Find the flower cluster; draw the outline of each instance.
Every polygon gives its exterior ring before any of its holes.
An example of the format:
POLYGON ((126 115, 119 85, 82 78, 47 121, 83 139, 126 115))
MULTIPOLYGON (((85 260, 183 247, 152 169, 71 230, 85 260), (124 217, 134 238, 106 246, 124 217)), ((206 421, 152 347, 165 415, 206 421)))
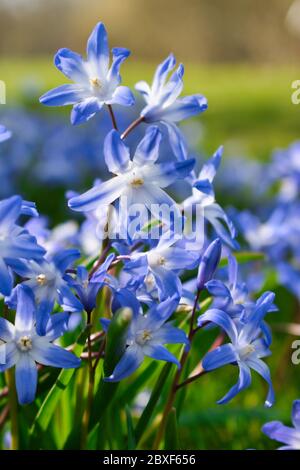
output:
MULTIPOLYGON (((160 436, 175 398, 176 391, 207 372, 229 364, 239 369, 239 381, 218 403, 227 403, 251 383, 251 368, 268 382, 269 390, 265 404, 270 407, 275 400, 269 368, 262 359, 270 355, 271 333, 264 316, 276 310, 273 293, 268 291, 258 297, 248 292, 246 285, 239 277, 236 253, 239 247, 235 225, 217 202, 213 184, 222 159, 222 146, 199 170, 196 160, 190 156, 186 141, 179 127, 181 121, 200 114, 208 108, 206 98, 199 94, 181 97, 184 69, 182 64, 175 68, 176 61, 172 53, 156 68, 152 84, 141 81, 134 86, 146 103, 137 118, 121 131, 121 121, 115 115, 114 105, 131 106, 136 102, 133 92, 121 84, 120 67, 131 52, 123 48, 113 48, 111 64, 106 30, 103 24, 99 22, 88 39, 86 59, 66 48, 58 50, 54 60, 56 67, 72 82, 49 91, 40 98, 41 103, 51 106, 72 105, 71 122, 76 125, 88 121, 99 112, 110 115, 112 126, 103 139, 103 161, 98 165, 106 168, 109 177, 103 181, 97 173, 93 186, 82 194, 72 191, 67 192, 68 208, 83 215, 84 221, 80 226, 70 220, 50 231, 44 218, 39 216, 34 205, 17 195, 0 201, 0 292, 3 297, 3 316, 0 320, 1 359, 0 372, 15 367, 17 395, 21 405, 33 402, 39 389, 37 367, 44 372, 44 367, 69 368, 86 368, 89 372, 89 387, 82 439, 86 439, 92 421, 91 410, 94 399, 103 393, 108 403, 113 395, 116 383, 132 375, 147 358, 174 364, 177 368, 161 424, 160 436), (219 343, 201 358, 196 349, 194 338, 212 329, 218 332, 219 343), (188 359, 192 351, 201 367, 201 373, 188 378, 188 359), (180 201, 171 193, 171 186, 179 181, 189 194, 180 201), (80 339, 67 347, 68 340, 76 331, 80 339), (163 159, 161 148, 166 139, 168 151, 163 159), (138 135, 134 143, 128 136, 138 135), (103 367, 96 367, 103 359, 103 367)), ((0 142, 10 136, 9 132, 0 126, 0 142)))

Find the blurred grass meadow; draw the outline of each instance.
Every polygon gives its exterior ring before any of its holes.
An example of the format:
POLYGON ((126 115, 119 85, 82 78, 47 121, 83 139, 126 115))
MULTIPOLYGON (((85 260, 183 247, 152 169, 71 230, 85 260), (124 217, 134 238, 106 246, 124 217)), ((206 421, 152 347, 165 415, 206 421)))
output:
MULTIPOLYGON (((266 159, 274 149, 286 146, 299 138, 300 107, 291 103, 292 82, 300 77, 300 66, 257 66, 230 64, 220 65, 185 63, 185 95, 199 92, 208 98, 209 108, 198 120, 202 126, 202 130, 199 129, 199 142, 203 151, 210 155, 220 143, 225 145, 225 155, 236 155, 259 159, 266 159)), ((66 81, 53 65, 53 58, 49 56, 40 58, 24 58, 0 59, 0 69, 1 79, 6 83, 7 101, 8 106, 24 102, 24 98, 30 93, 29 105, 40 112, 54 114, 58 109, 46 109, 38 103, 39 94, 66 81)), ((155 69, 156 63, 142 63, 132 57, 123 67, 123 83, 132 87, 140 79, 151 80, 155 69)), ((64 109, 65 114, 69 111, 64 109)))
MULTIPOLYGON (((209 109, 199 118, 194 120, 197 131, 199 150, 206 155, 210 154, 221 144, 225 144, 225 157, 235 155, 256 159, 268 159, 273 149, 286 146, 300 136, 300 107, 291 104, 291 82, 300 76, 300 67, 267 67, 239 65, 198 65, 190 63, 186 65, 185 94, 201 91, 209 100, 209 109)), ((188 387, 185 404, 180 413, 180 440, 183 449, 220 449, 273 448, 277 445, 261 434, 261 425, 275 418, 290 423, 291 402, 299 395, 299 367, 292 366, 290 359, 293 337, 276 332, 276 324, 280 325, 285 321, 295 322, 300 320, 300 310, 292 296, 281 288, 277 293, 278 314, 273 315, 270 322, 275 331, 273 348, 274 355, 270 361, 277 399, 276 405, 270 410, 263 407, 263 398, 266 392, 265 384, 254 374, 253 387, 237 396, 233 402, 223 407, 214 404, 236 380, 236 370, 227 367, 206 375, 188 387)), ((38 101, 39 94, 57 85, 64 83, 64 79, 53 66, 51 57, 25 59, 2 59, 0 63, 1 79, 5 81, 7 88, 7 106, 23 105, 26 109, 54 116, 60 112, 68 115, 69 109, 43 108, 38 101)), ((124 83, 133 86, 138 79, 151 80, 155 64, 149 63, 145 64, 132 60, 123 70, 124 83)), ((199 357, 194 353, 193 361, 197 362, 211 342, 210 335, 199 335, 198 342, 199 357)), ((110 412, 112 427, 120 424, 112 406, 110 412)), ((125 390, 131 379, 121 384, 121 390, 125 390)), ((160 405, 162 405, 167 390, 163 390, 160 405)), ((43 203, 37 199, 37 204, 43 203)))

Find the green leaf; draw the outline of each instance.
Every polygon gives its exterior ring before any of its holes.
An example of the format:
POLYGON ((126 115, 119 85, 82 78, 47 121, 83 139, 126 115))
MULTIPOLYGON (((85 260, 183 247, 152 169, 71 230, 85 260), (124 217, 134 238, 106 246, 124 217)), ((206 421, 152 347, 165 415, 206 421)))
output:
POLYGON ((176 409, 173 407, 170 412, 166 423, 165 436, 165 450, 180 450, 178 434, 178 430, 176 413, 176 409))
MULTIPOLYGON (((238 263, 242 264, 255 261, 263 261, 265 258, 265 254, 260 252, 250 252, 244 251, 246 252, 238 252, 232 253, 235 258, 237 259, 238 263)), ((229 259, 225 258, 220 261, 219 266, 219 267, 223 267, 228 265, 228 260, 229 259)))
MULTIPOLYGON (((126 348, 127 333, 132 317, 132 311, 128 308, 122 308, 115 313, 110 323, 107 334, 105 353, 105 357, 103 366, 104 376, 106 377, 110 376, 123 354, 126 348)), ((117 389, 119 382, 114 383, 106 382, 102 378, 95 396, 90 422, 90 428, 92 429, 102 417, 113 398, 117 389)))
POLYGON ((163 368, 154 387, 149 400, 140 418, 136 427, 135 432, 136 443, 138 444, 142 437, 144 432, 148 427, 155 409, 158 401, 161 395, 163 386, 164 386, 172 367, 172 363, 167 363, 163 368))
POLYGON ((128 437, 128 450, 135 450, 136 445, 135 440, 134 430, 133 425, 131 414, 128 406, 127 404, 125 408, 126 414, 127 427, 128 437))
MULTIPOLYGON (((30 434, 33 438, 37 431, 42 432, 46 431, 52 418, 63 392, 69 384, 74 374, 76 369, 63 369, 60 373, 56 381, 50 390, 43 403, 42 404, 30 430, 30 434)), ((85 345, 88 334, 88 330, 86 328, 80 335, 73 350, 75 355, 80 356, 82 352, 85 345)))

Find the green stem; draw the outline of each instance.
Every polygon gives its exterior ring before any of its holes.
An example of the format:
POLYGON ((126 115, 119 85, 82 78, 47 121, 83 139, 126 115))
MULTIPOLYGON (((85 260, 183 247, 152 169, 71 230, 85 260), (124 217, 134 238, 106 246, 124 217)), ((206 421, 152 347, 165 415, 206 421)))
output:
POLYGON ((19 437, 18 414, 18 404, 15 383, 15 377, 14 372, 11 368, 6 372, 6 376, 8 388, 8 396, 10 413, 11 429, 12 442, 11 443, 11 450, 18 450, 19 446, 19 437))
POLYGON ((91 318, 92 316, 90 312, 88 315, 88 321, 87 328, 89 328, 88 339, 88 361, 89 373, 88 390, 87 401, 82 423, 81 440, 80 446, 81 450, 85 449, 87 441, 89 424, 92 406, 93 404, 93 397, 95 381, 95 372, 93 367, 92 348, 91 333, 92 327, 91 318))

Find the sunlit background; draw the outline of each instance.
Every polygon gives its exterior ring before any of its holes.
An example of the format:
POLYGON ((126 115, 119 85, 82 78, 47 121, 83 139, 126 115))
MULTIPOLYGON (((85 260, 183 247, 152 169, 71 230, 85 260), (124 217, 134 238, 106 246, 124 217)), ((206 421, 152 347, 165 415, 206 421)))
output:
MULTIPOLYGON (((300 1, 283 0, 13 0, 0 0, 0 79, 6 83, 6 105, 0 105, 0 122, 11 128, 14 134, 11 142, 1 147, 0 159, 1 197, 20 191, 23 195, 36 201, 42 213, 47 213, 52 223, 62 222, 67 213, 64 195, 66 189, 84 189, 100 168, 101 143, 110 122, 102 116, 78 129, 71 129, 68 110, 48 109, 39 104, 37 97, 54 86, 65 83, 65 78, 53 66, 53 55, 59 47, 68 47, 83 54, 88 34, 99 20, 105 22, 109 35, 110 45, 128 47, 132 52, 132 56, 122 69, 123 83, 132 86, 140 79, 151 80, 156 65, 172 51, 179 62, 185 63, 185 94, 200 92, 208 98, 209 108, 200 118, 193 119, 184 127, 201 159, 207 158, 221 143, 225 146, 224 166, 233 157, 263 161, 267 161, 275 149, 286 147, 300 137, 300 107, 291 103, 292 82, 300 78, 300 1)), ((289 353, 291 337, 275 336, 273 370, 278 402, 272 411, 263 409, 264 385, 257 379, 250 391, 240 395, 229 406, 219 407, 214 404, 233 380, 230 369, 221 370, 192 385, 180 417, 182 448, 266 448, 274 445, 260 433, 262 423, 274 419, 285 419, 288 423, 292 400, 300 396, 299 383, 299 368, 289 366, 289 353)), ((288 319, 299 320, 299 305, 290 294, 280 292, 281 315, 278 322, 288 319)), ((219 201, 233 203, 230 199, 231 186, 224 195, 220 179, 219 201)), ((243 169, 232 166, 232 181, 243 169)), ((121 119, 127 122, 131 116, 121 114, 121 119)), ((258 188, 263 181, 257 181, 258 188)))

